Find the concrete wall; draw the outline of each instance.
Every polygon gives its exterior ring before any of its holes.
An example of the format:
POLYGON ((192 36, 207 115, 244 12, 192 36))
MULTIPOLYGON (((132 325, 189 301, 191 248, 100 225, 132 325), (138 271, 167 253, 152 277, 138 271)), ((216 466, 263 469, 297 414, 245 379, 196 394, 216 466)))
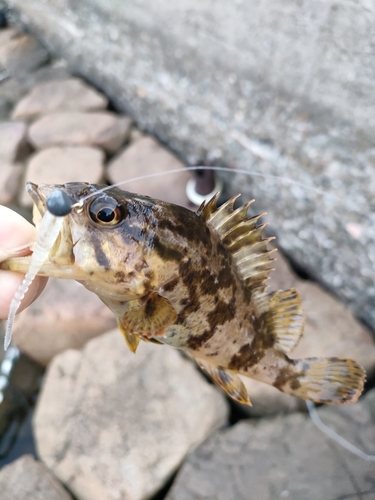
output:
POLYGON ((309 0, 215 0, 177 0, 170 2, 159 0, 10 0, 10 4, 19 12, 22 20, 56 52, 64 56, 75 70, 106 91, 116 105, 131 114, 141 126, 155 134, 188 162, 207 161, 263 173, 267 177, 226 176, 232 190, 257 198, 256 211, 267 210, 280 244, 294 259, 328 287, 350 303, 356 313, 375 328, 375 274, 374 217, 371 213, 375 191, 375 4, 370 0, 309 0), (288 177, 314 189, 309 190, 272 177, 288 177))

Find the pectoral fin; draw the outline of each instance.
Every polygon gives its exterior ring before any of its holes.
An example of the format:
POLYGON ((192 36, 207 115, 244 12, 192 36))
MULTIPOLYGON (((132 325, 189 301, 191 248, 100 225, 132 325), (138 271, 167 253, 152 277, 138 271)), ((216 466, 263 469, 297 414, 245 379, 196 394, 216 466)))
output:
POLYGON ((149 340, 153 337, 164 337, 166 328, 177 321, 177 313, 169 301, 156 293, 153 293, 148 296, 140 300, 129 302, 129 309, 123 316, 122 321, 126 331, 145 339, 149 340))
POLYGON ((252 406, 247 390, 244 384, 240 378, 236 374, 232 374, 221 368, 217 368, 211 365, 200 360, 197 362, 202 369, 206 371, 217 384, 233 399, 243 404, 248 404, 246 405, 252 406))
POLYGON ((126 343, 131 351, 135 353, 139 344, 140 340, 138 336, 128 332, 124 326, 121 320, 117 319, 118 326, 121 332, 124 336, 126 343))

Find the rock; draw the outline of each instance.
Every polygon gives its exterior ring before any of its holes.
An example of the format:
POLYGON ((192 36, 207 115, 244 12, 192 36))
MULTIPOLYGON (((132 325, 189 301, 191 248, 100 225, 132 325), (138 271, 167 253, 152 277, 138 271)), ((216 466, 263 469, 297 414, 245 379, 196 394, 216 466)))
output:
MULTIPOLYGON (((375 496, 375 488, 373 480, 374 464, 363 460, 345 450, 318 430, 307 415, 295 414, 270 420, 255 421, 250 420, 241 422, 229 429, 214 434, 191 454, 180 470, 165 500, 223 500, 234 499, 239 500, 258 499, 277 500, 281 499, 296 500, 336 499, 341 498, 370 498, 375 496)), ((375 422, 375 389, 358 404, 339 407, 328 407, 317 410, 321 419, 354 445, 372 455, 375 451, 375 436, 373 430, 375 422)))
POLYGON ((31 35, 15 33, 13 28, 9 28, 3 31, 9 32, 0 38, 0 66, 4 68, 9 75, 23 75, 37 68, 46 62, 49 57, 47 50, 34 38, 31 35), (4 43, 1 43, 6 37, 9 39, 4 43))
MULTIPOLYGON (((102 181, 104 162, 104 153, 100 149, 89 147, 65 147, 53 147, 42 150, 33 155, 27 165, 25 176, 26 179, 37 184, 42 183, 48 183, 59 184, 76 181, 95 183, 102 181)), ((31 198, 23 191, 21 198, 21 204, 25 206, 32 206, 31 198)))
POLYGON ((28 148, 26 140, 26 136, 27 126, 22 122, 4 122, 0 124, 0 165, 4 162, 13 162, 23 158, 28 151, 28 148))
POLYGON ((103 333, 116 326, 116 321, 113 314, 100 300, 96 295, 90 292, 77 282, 69 280, 60 280, 51 278, 41 297, 18 316, 15 322, 13 332, 13 343, 20 349, 33 359, 45 365, 57 354, 69 348, 79 349, 90 339, 103 333))
POLYGON ((141 128, 155 135, 189 164, 200 162, 233 165, 233 172, 226 177, 231 192, 242 192, 247 197, 256 198, 259 211, 266 210, 273 229, 279 236, 281 245, 299 265, 349 303, 354 312, 375 330, 375 238, 373 208, 374 193, 375 75, 374 55, 375 12, 370 1, 311 1, 305 9, 301 3, 277 0, 229 2, 222 0, 214 4, 193 0, 170 3, 141 0, 125 7, 123 2, 44 0, 42 10, 39 0, 11 0, 13 4, 53 47, 54 51, 65 56, 70 65, 98 85, 113 101, 118 109, 129 110, 141 128), (357 223, 363 227, 361 240, 354 240, 346 229, 346 223, 357 223), (237 170, 241 168, 258 176, 242 176, 237 170), (300 182, 292 186, 285 178, 300 182), (166 29, 172 18, 173 29, 166 29))
POLYGON ((121 334, 116 330, 89 341, 81 352, 70 350, 55 357, 49 367, 37 406, 34 423, 36 441, 38 452, 42 460, 69 489, 78 500, 110 500, 130 498, 136 500, 151 498, 165 483, 191 449, 207 437, 213 430, 226 422, 227 414, 226 402, 214 387, 207 383, 190 362, 182 358, 178 351, 162 346, 141 343, 135 356, 128 349, 121 334))
POLYGON ((24 172, 24 166, 21 164, 10 164, 6 163, 1 165, 0 172, 0 205, 7 205, 16 198, 18 193, 21 179, 24 172))
POLYGON ((108 99, 77 77, 59 81, 48 81, 37 84, 17 105, 12 115, 13 119, 27 119, 34 118, 39 115, 43 115, 59 111, 93 111, 106 108, 108 103, 108 99))
POLYGON ((19 31, 14 27, 8 27, 8 28, 0 30, 0 47, 3 47, 12 40, 14 40, 19 35, 19 31))
POLYGON ((184 164, 173 155, 172 153, 162 146, 154 139, 150 137, 142 137, 125 149, 108 164, 107 172, 111 183, 115 183, 144 175, 164 173, 174 169, 182 169, 180 171, 166 175, 163 175, 124 184, 123 189, 133 192, 144 194, 152 197, 187 207, 189 203, 185 193, 186 184, 190 177, 190 174, 184 170, 184 164))
POLYGON ((39 119, 30 126, 29 131, 29 140, 37 149, 55 145, 68 145, 95 146, 100 147, 111 153, 115 153, 126 140, 128 136, 131 124, 131 120, 127 117, 119 116, 113 113, 107 112, 95 112, 91 113, 79 112, 59 112, 44 116, 39 119))
POLYGON ((72 500, 72 498, 51 473, 42 463, 38 462, 30 455, 24 455, 0 470, 0 488, 2 500, 63 500, 72 500))

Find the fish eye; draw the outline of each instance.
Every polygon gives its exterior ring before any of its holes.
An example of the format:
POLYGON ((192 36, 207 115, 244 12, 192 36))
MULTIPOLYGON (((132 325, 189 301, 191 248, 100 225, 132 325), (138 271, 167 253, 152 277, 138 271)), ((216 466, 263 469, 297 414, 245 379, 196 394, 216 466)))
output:
POLYGON ((113 226, 117 224, 122 221, 123 217, 121 207, 115 199, 107 196, 93 200, 89 206, 88 211, 90 217, 92 221, 101 226, 113 226))

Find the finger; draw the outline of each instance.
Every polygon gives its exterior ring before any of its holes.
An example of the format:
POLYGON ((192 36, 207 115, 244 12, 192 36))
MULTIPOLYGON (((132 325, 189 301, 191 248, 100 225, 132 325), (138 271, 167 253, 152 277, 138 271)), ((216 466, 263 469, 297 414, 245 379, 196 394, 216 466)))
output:
MULTIPOLYGON (((0 319, 5 319, 7 318, 11 301, 17 289, 25 276, 23 274, 10 271, 0 271, 0 319)), ((47 278, 38 277, 33 281, 24 297, 18 310, 20 312, 33 302, 40 294, 43 290, 47 282, 47 278)))
MULTIPOLYGON (((6 257, 6 250, 17 248, 29 244, 36 239, 36 229, 20 215, 6 207, 0 206, 0 246, 2 256, 6 257)), ((0 270, 0 319, 5 319, 8 314, 10 303, 15 293, 23 278, 23 274, 0 270)), ((46 283, 46 279, 36 278, 30 288, 21 304, 20 311, 32 302, 42 291, 46 283)))
POLYGON ((11 249, 20 247, 34 241, 36 236, 36 228, 20 215, 12 210, 6 207, 0 205, 0 248, 5 249, 11 249))

